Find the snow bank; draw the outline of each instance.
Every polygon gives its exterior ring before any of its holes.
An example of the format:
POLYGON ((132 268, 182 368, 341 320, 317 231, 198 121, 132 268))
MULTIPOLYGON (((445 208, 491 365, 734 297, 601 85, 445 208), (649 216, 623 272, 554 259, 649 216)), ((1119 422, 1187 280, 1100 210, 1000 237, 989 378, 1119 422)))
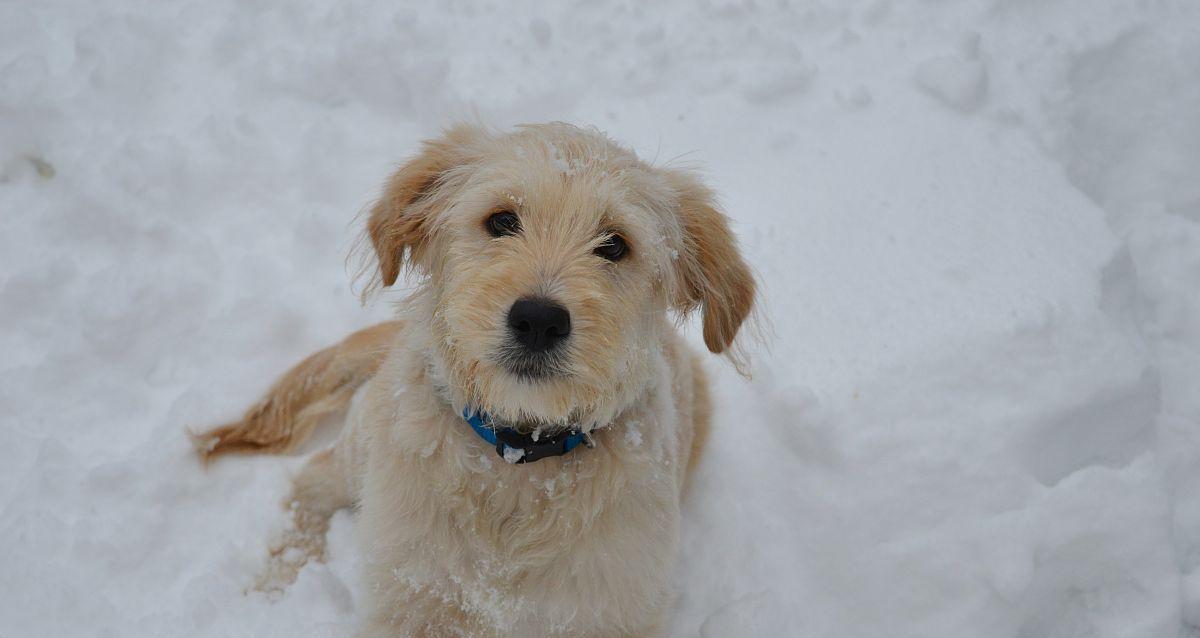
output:
POLYGON ((451 119, 476 116, 498 125, 555 118, 598 125, 654 161, 701 165, 722 196, 762 280, 773 339, 756 356, 752 383, 714 359, 720 423, 689 507, 674 636, 836 636, 1157 637, 1200 636, 1200 118, 1200 6, 1181 0, 1134 4, 1109 0, 815 3, 685 2, 506 6, 352 1, 327 7, 221 1, 175 3, 0 3, 0 514, 0 636, 342 636, 352 632, 359 598, 350 516, 335 518, 329 564, 307 567, 294 587, 276 600, 244 593, 283 517, 278 504, 301 458, 237 458, 202 471, 191 455, 182 429, 235 416, 279 371, 307 352, 388 314, 388 303, 359 308, 343 264, 359 212, 393 164, 451 119))

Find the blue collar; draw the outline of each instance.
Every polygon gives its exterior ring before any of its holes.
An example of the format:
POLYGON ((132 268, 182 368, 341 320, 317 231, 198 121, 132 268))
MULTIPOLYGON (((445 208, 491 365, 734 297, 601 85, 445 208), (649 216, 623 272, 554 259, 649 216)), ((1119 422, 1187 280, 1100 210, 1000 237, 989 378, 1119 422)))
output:
POLYGON ((553 436, 535 439, 529 434, 507 427, 497 428, 488 414, 465 408, 462 415, 478 436, 495 447, 497 454, 510 463, 520 464, 530 462, 534 462, 547 457, 564 455, 586 441, 586 435, 578 429, 566 429, 553 436))

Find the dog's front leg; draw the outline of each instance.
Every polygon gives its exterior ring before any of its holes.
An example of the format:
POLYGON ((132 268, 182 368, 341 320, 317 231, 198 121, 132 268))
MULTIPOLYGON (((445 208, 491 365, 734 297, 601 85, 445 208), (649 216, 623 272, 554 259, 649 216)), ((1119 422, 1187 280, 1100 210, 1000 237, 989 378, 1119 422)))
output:
POLYGON ((261 591, 280 591, 296 580, 301 568, 311 560, 320 562, 325 559, 326 537, 333 514, 338 510, 353 505, 353 496, 343 475, 335 449, 328 449, 312 456, 294 480, 292 492, 283 504, 291 513, 291 524, 271 546, 267 566, 257 579, 254 589, 261 591))
POLYGON ((379 608, 369 617, 364 625, 359 631, 355 638, 458 638, 462 637, 481 638, 498 638, 505 634, 483 627, 478 621, 471 618, 460 609, 452 604, 425 598, 412 601, 412 607, 405 605, 406 611, 397 613, 394 608, 379 608), (413 614, 414 609, 419 611, 413 614))

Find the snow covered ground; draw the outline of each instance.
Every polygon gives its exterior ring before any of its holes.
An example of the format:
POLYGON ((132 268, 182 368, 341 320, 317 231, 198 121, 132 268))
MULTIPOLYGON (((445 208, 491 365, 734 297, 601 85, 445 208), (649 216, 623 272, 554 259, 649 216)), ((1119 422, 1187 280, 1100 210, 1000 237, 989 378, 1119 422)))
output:
POLYGON ((775 334, 756 354, 750 383, 714 358, 720 413, 714 444, 688 507, 674 636, 1123 638, 1200 636, 1200 3, 1188 0, 958 0, 620 2, 343 2, 309 6, 287 1, 0 2, 0 636, 347 636, 359 611, 351 516, 335 518, 329 564, 309 567, 278 601, 244 593, 284 517, 277 505, 301 457, 230 458, 203 472, 191 454, 183 429, 236 416, 287 364, 390 312, 387 300, 360 308, 343 261, 361 211, 393 164, 454 118, 475 117, 496 125, 556 119, 599 126, 647 158, 700 164, 721 194, 764 285, 764 309, 775 334))

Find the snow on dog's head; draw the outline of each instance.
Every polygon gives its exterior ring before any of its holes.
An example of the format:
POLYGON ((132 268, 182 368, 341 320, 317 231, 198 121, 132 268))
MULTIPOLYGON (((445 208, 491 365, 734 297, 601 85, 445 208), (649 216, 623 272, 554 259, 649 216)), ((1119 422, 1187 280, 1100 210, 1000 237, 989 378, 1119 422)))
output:
POLYGON ((424 143, 422 151, 393 174, 367 222, 367 235, 379 261, 376 285, 391 286, 406 266, 421 278, 411 317, 429 327, 431 362, 456 400, 512 422, 605 424, 639 396, 651 378, 669 309, 681 315, 702 308, 704 341, 712 352, 727 352, 753 303, 755 283, 737 248, 725 217, 716 209, 711 192, 686 171, 650 166, 597 131, 554 123, 519 127, 515 132, 500 135, 475 126, 459 125, 424 143))

